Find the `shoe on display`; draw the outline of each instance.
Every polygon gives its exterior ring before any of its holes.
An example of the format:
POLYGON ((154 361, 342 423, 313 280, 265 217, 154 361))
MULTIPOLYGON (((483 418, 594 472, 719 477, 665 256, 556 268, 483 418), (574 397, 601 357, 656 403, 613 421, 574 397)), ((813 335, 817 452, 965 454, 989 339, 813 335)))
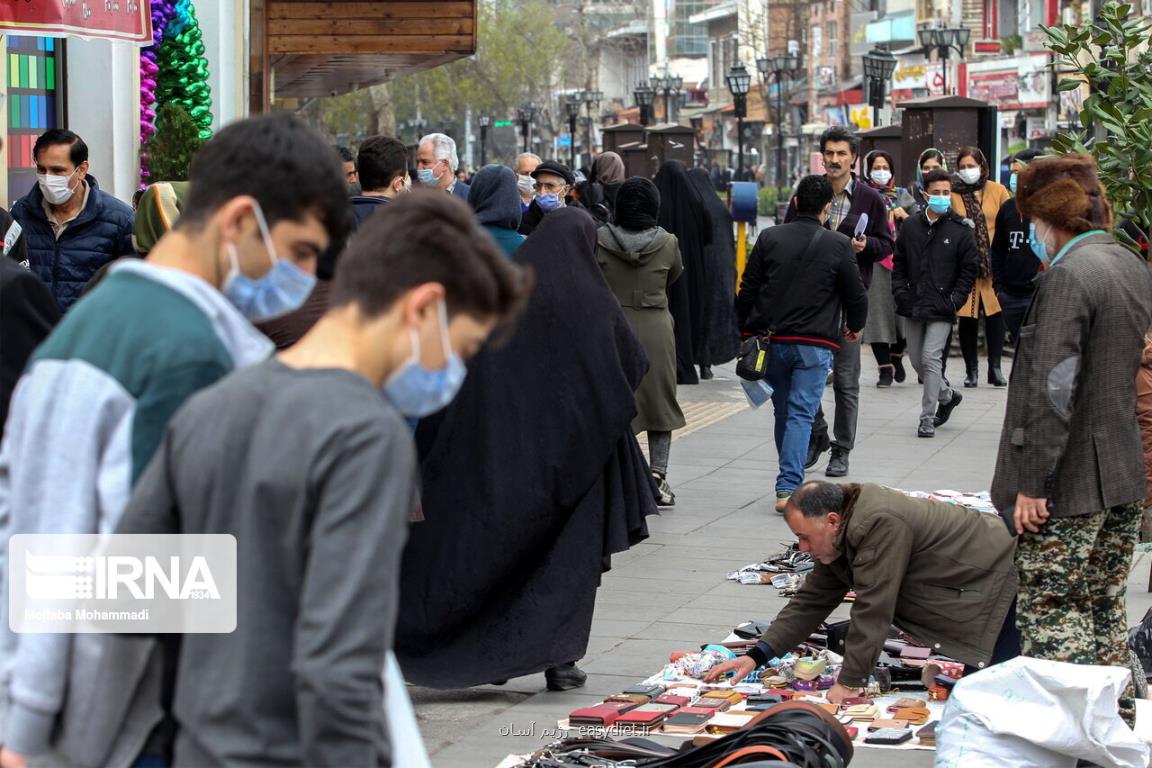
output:
POLYGON ((963 397, 957 390, 952 390, 952 397, 948 403, 938 406, 934 421, 934 426, 939 427, 945 424, 949 419, 953 410, 963 401, 963 397))
POLYGON ((849 470, 848 452, 837 448, 833 448, 830 460, 825 472, 826 477, 843 477, 847 475, 849 470))

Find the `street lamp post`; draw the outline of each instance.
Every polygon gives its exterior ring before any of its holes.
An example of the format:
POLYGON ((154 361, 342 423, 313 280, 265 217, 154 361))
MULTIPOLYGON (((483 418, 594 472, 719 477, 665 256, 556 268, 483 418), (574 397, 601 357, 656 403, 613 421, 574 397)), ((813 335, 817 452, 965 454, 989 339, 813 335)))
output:
POLYGON ((570 150, 571 165, 574 169, 576 166, 576 139, 577 123, 579 116, 584 95, 584 91, 576 91, 568 97, 565 103, 569 124, 570 150))
POLYGON ((666 65, 664 77, 657 76, 652 79, 652 87, 663 95, 666 123, 674 123, 672 107, 673 107, 674 97, 677 102, 683 85, 683 78, 679 76, 674 76, 669 73, 666 65))
POLYGON ((655 91, 647 82, 641 81, 634 91, 634 97, 640 110, 640 122, 642 126, 647 126, 651 119, 651 107, 653 103, 655 95, 655 91))
POLYGON ((948 75, 950 52, 955 50, 960 58, 964 58, 965 50, 970 38, 970 30, 963 27, 955 28, 923 28, 917 31, 918 40, 927 57, 931 50, 935 50, 939 59, 942 63, 943 77, 943 88, 945 95, 948 95, 948 75))
POLYGON ((603 98, 603 93, 599 91, 586 91, 584 94, 584 101, 587 105, 587 145, 589 165, 591 165, 593 158, 593 112, 598 110, 599 105, 603 98))
POLYGON ((730 70, 726 78, 728 88, 733 96, 738 138, 738 164, 735 180, 740 181, 744 179, 743 168, 744 159, 743 140, 743 120, 747 114, 746 98, 750 88, 751 77, 743 64, 737 61, 730 70))
POLYGON ((873 127, 879 126, 879 111, 884 105, 887 87, 895 70, 897 63, 896 57, 884 47, 878 46, 871 51, 863 55, 863 69, 865 77, 869 84, 869 100, 873 113, 873 127))
POLYGON ((776 125, 777 145, 777 159, 776 180, 778 188, 785 185, 784 126, 785 122, 783 100, 784 80, 793 78, 800 67, 799 57, 794 54, 776 55, 770 59, 765 58, 756 60, 757 68, 765 80, 769 74, 773 74, 777 95, 776 125))
POLYGON ((531 124, 537 112, 537 108, 535 104, 531 102, 527 102, 518 107, 518 115, 522 130, 523 146, 523 152, 529 152, 530 131, 531 124))
POLYGON ((478 116, 480 131, 480 163, 481 167, 486 166, 486 147, 487 131, 490 124, 490 117, 485 114, 478 116))

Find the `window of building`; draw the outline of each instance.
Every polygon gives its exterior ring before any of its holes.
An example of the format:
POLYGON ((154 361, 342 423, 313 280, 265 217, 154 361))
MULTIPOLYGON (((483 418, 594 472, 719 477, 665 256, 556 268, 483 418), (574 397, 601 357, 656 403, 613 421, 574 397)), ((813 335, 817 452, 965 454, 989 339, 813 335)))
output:
POLYGON ((26 194, 36 182, 34 160, 32 151, 36 138, 46 130, 58 126, 59 103, 58 76, 61 71, 61 45, 55 38, 16 36, 9 35, 7 39, 7 108, 6 143, 8 166, 8 200, 13 201, 26 194))
POLYGON ((828 23, 826 32, 828 57, 834 61, 838 56, 838 23, 833 21, 828 23))

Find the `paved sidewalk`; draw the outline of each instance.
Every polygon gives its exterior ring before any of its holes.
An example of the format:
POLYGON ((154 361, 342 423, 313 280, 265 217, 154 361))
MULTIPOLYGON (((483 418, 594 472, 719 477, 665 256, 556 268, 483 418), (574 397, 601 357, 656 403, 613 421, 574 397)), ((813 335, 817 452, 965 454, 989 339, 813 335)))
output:
MULTIPOLYGON (((771 586, 745 586, 724 580, 727 573, 771 554, 793 538, 780 516, 773 511, 776 454, 772 439, 771 405, 756 412, 746 408, 700 429, 695 422, 673 443, 669 479, 677 494, 677 507, 649 520, 650 539, 615 560, 600 589, 588 655, 579 665, 590 674, 586 688, 566 693, 547 693, 542 674, 510 681, 507 685, 449 692, 412 688, 412 697, 435 768, 481 768, 495 765, 509 753, 526 753, 553 739, 546 731, 575 707, 590 705, 658 671, 671 652, 722 639, 737 624, 752 618, 771 619, 786 603, 771 586)), ((885 390, 875 389, 876 365, 865 350, 859 429, 848 481, 881 483, 911 490, 987 490, 991 479, 1007 390, 985 386, 963 391, 965 400, 933 440, 916 438, 920 396, 913 372, 908 383, 885 390)), ((730 367, 716 369, 716 380, 680 390, 683 402, 709 421, 731 408, 715 408, 745 401, 730 367)), ((930 767, 932 752, 861 749, 851 765, 866 768, 930 767)), ((1129 615, 1134 624, 1152 604, 1147 588, 1150 555, 1138 554, 1130 583, 1129 615)), ((833 409, 830 387, 823 402, 829 416, 833 409)), ((822 477, 827 454, 810 476, 822 477)), ((953 358, 949 367, 955 375, 960 363, 953 358)), ((836 614, 847 618, 847 605, 836 614)))

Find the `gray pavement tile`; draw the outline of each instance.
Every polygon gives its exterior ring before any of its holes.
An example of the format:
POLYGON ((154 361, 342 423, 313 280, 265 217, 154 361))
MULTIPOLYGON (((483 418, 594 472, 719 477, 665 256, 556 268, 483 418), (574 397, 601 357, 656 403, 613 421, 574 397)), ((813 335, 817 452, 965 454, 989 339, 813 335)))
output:
MULTIPOLYGON (((662 622, 654 622, 636 634, 635 638, 667 643, 668 652, 684 648, 697 647, 703 643, 714 642, 727 636, 733 626, 738 625, 742 620, 733 621, 732 619, 743 614, 737 611, 733 611, 723 622, 714 624, 697 624, 662 622)), ((653 673, 659 670, 655 667, 653 673)))
POLYGON ((632 636, 653 622, 640 620, 626 620, 598 619, 594 618, 591 630, 592 636, 602 636, 616 638, 623 638, 632 636))

